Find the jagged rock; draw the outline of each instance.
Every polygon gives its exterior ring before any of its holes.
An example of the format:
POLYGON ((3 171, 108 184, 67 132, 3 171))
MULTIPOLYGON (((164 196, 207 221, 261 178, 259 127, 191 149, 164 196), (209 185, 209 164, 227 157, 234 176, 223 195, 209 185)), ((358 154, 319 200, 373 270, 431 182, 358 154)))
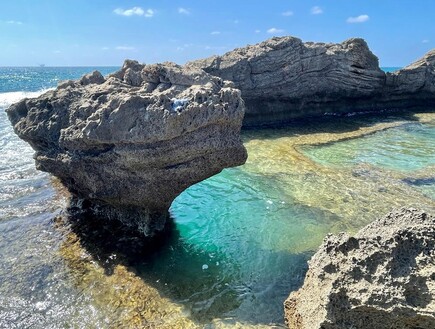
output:
POLYGON ((432 108, 435 101, 435 49, 426 54, 420 59, 400 70, 391 73, 387 73, 385 96, 389 102, 396 102, 396 106, 403 107, 405 103, 409 107, 427 107, 430 103, 432 108))
POLYGON ((379 67, 378 58, 370 51, 364 39, 355 38, 347 40, 339 44, 304 42, 297 38, 288 37, 275 37, 258 44, 236 49, 221 56, 216 56, 191 62, 189 66, 200 68, 211 74, 233 82, 235 87, 241 90, 242 96, 246 103, 245 126, 252 126, 268 124, 280 124, 291 119, 329 114, 341 114, 345 113, 403 109, 410 110, 426 110, 433 107, 435 100, 435 49, 413 64, 397 72, 385 74, 379 67))
POLYGON ((385 80, 385 74, 379 67, 377 57, 371 52, 363 39, 356 38, 347 40, 340 44, 304 42, 297 38, 288 37, 275 37, 255 45, 236 49, 223 55, 195 61, 188 64, 192 66, 201 68, 211 74, 234 82, 236 88, 240 89, 246 105, 245 125, 251 125, 273 123, 292 118, 334 112, 349 111, 349 107, 354 102, 376 95, 381 95, 385 80))
POLYGON ((350 329, 406 329, 417 328, 431 329, 435 327, 435 219, 424 212, 414 209, 399 209, 361 229, 353 238, 343 233, 337 236, 328 235, 319 249, 309 262, 309 267, 303 286, 298 291, 291 293, 285 304, 286 322, 290 328, 305 329, 350 329))
POLYGON ((98 71, 85 76, 78 81, 67 81, 60 84, 56 90, 50 91, 35 99, 25 99, 6 110, 16 133, 34 148, 37 168, 51 173, 58 177, 74 196, 73 206, 85 205, 107 218, 117 218, 129 225, 136 226, 148 236, 163 228, 169 206, 176 196, 188 187, 219 172, 224 168, 244 164, 247 156, 239 135, 244 112, 244 104, 239 90, 226 87, 220 78, 213 77, 201 70, 187 69, 171 63, 142 65, 134 61, 126 61, 121 70, 104 79, 98 71))

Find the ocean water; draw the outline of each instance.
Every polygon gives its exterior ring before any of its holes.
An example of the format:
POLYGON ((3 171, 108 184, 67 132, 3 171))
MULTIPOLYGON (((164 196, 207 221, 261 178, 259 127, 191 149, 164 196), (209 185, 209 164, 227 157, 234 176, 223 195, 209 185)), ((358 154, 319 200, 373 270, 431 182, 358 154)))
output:
MULTIPOLYGON (((164 241, 139 252, 134 248, 143 245, 139 237, 123 236, 122 229, 95 222, 90 218, 69 218, 63 211, 67 202, 67 194, 57 181, 45 173, 36 171, 32 158, 33 150, 15 135, 4 111, 10 104, 24 97, 36 97, 42 90, 54 87, 59 80, 76 78, 93 68, 0 68, 0 244, 0 328, 137 328, 141 327, 174 328, 274 328, 283 326, 283 302, 290 292, 301 286, 307 267, 307 261, 327 233, 345 231, 353 232, 392 209, 401 206, 417 206, 435 213, 435 115, 429 113, 378 117, 360 116, 303 121, 285 128, 243 131, 242 136, 250 158, 244 166, 229 169, 186 190, 174 202, 170 210, 173 219, 172 228, 164 241)), ((100 68, 105 75, 116 68, 100 68)))

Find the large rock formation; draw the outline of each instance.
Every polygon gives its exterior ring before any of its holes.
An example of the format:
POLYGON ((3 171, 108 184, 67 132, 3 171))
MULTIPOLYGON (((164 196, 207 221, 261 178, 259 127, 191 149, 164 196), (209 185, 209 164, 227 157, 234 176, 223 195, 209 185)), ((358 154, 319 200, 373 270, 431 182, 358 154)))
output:
POLYGON ((305 42, 293 37, 275 37, 258 44, 236 49, 221 56, 216 56, 192 62, 187 65, 201 68, 211 74, 234 82, 236 88, 240 89, 246 104, 245 126, 281 123, 294 118, 323 115, 327 113, 336 114, 363 111, 377 111, 387 109, 399 109, 430 106, 435 100, 434 85, 434 52, 430 53, 421 60, 399 72, 386 75, 379 67, 378 59, 369 49, 365 41, 358 38, 349 39, 339 44, 305 42))
POLYGON ((353 102, 359 101, 376 94, 380 96, 385 82, 385 74, 379 67, 377 57, 371 53, 365 41, 361 39, 350 39, 340 44, 311 43, 303 43, 300 39, 292 37, 275 37, 258 44, 236 49, 223 55, 196 61, 188 64, 202 69, 211 74, 233 82, 242 92, 242 96, 246 103, 247 109, 245 119, 247 125, 270 123, 297 117, 313 115, 321 113, 346 111, 353 102))
POLYGON ((126 61, 122 69, 105 79, 98 71, 85 76, 78 81, 68 81, 60 84, 56 90, 50 91, 35 99, 25 99, 6 110, 16 133, 36 150, 35 157, 37 168, 51 173, 58 177, 74 196, 75 205, 83 203, 105 217, 119 219, 129 225, 136 226, 146 234, 150 235, 163 228, 169 206, 176 196, 188 187, 219 172, 224 168, 243 164, 248 156, 239 135, 244 113, 244 104, 239 90, 226 86, 223 80, 209 75, 201 70, 187 69, 170 63, 150 65, 142 65, 134 61, 126 61))
POLYGON ((435 49, 426 54, 420 59, 400 70, 395 72, 386 74, 386 84, 384 92, 384 101, 389 108, 394 107, 402 108, 406 107, 427 109, 429 106, 434 110, 435 96, 435 49))
POLYGON ((296 292, 291 293, 285 304, 286 321, 290 328, 305 329, 353 329, 408 329, 415 328, 428 329, 435 328, 435 218, 415 209, 401 209, 375 221, 361 230, 353 238, 345 234, 327 236, 319 250, 311 259, 303 287, 296 292))

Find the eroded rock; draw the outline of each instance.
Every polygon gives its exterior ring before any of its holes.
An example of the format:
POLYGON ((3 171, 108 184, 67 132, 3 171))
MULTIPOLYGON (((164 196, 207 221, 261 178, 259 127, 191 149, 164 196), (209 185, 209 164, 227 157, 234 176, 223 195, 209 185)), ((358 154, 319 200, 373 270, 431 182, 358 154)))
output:
POLYGON ((349 111, 349 106, 353 105, 353 109, 360 106, 354 102, 363 101, 366 97, 381 96, 383 87, 385 83, 385 73, 380 70, 377 57, 371 52, 363 39, 355 38, 347 40, 339 44, 304 42, 297 38, 288 36, 286 37, 275 37, 255 45, 239 48, 222 55, 192 62, 188 64, 202 69, 211 74, 234 82, 236 88, 240 89, 247 106, 245 119, 246 125, 251 125, 280 122, 287 119, 298 117, 322 114, 329 112, 339 113, 349 111))
POLYGON ((378 112, 386 110, 432 110, 435 102, 435 49, 428 53, 421 59, 399 71, 392 73, 384 73, 379 67, 378 58, 372 53, 364 40, 359 38, 353 38, 337 44, 327 43, 302 42, 299 38, 287 37, 275 37, 260 43, 233 50, 221 56, 215 56, 190 62, 189 66, 201 68, 211 74, 233 82, 235 87, 241 90, 246 105, 245 126, 253 126, 269 124, 281 124, 292 119, 329 114, 336 115, 360 112, 378 112))
POLYGON ((25 99, 11 106, 7 112, 17 134, 35 149, 36 168, 56 175, 74 196, 73 206, 85 206, 106 217, 119 219, 129 225, 137 226, 148 236, 163 228, 169 206, 176 196, 188 187, 219 172, 224 168, 243 164, 248 156, 239 135, 244 112, 244 103, 239 90, 224 86, 224 81, 197 69, 187 69, 171 63, 148 65, 142 65, 135 61, 126 61, 121 70, 105 78, 97 71, 87 75, 77 81, 67 81, 60 84, 56 90, 50 91, 35 99, 25 99))
POLYGON ((319 249, 309 262, 309 269, 302 288, 290 294, 285 303, 285 312, 286 322, 290 328, 305 329, 323 328, 328 329, 373 329, 435 328, 435 219, 422 211, 414 209, 401 209, 373 222, 361 230, 353 237, 343 233, 337 236, 328 235, 319 249))

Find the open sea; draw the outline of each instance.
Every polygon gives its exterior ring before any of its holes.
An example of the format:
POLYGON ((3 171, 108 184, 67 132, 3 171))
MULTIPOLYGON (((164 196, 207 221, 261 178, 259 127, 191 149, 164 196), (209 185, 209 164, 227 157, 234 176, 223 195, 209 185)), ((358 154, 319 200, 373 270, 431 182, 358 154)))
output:
MULTIPOLYGON (((165 241, 143 253, 121 246, 126 238, 112 230, 92 226, 92 221, 79 221, 68 217, 63 210, 67 203, 67 192, 48 174, 35 170, 32 148, 15 135, 4 110, 11 104, 25 97, 36 97, 62 80, 75 79, 95 69, 105 74, 115 71, 117 67, 30 68, 0 68, 0 328, 283 328, 283 301, 302 284, 308 261, 327 233, 344 231, 353 232, 394 208, 405 206, 419 207, 435 214, 435 113, 370 115, 326 118, 301 121, 284 128, 243 131, 242 136, 250 158, 244 166, 224 170, 219 174, 189 188, 174 201, 170 210, 173 219, 172 230, 165 241)), ((397 68, 384 68, 391 72, 397 68)))

